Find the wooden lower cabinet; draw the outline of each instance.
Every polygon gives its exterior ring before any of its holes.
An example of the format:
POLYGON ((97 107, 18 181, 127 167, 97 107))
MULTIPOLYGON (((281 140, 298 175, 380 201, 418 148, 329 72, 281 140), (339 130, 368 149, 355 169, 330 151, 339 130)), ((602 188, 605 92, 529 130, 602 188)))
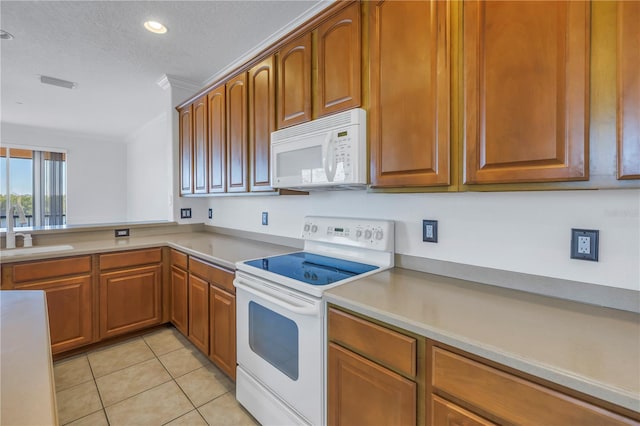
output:
POLYGON ((188 338, 196 347, 206 354, 208 354, 209 344, 209 283, 195 275, 189 274, 188 311, 189 322, 188 331, 188 338))
POLYGON ((490 426, 494 424, 446 400, 434 395, 432 398, 431 411, 433 425, 450 426, 490 426))
POLYGON ((175 327, 182 333, 187 336, 188 332, 188 273, 184 270, 172 265, 170 275, 170 320, 175 327))
POLYGON ((236 301, 235 296, 211 284, 209 294, 209 327, 210 333, 209 356, 214 362, 220 368, 234 380, 236 377, 236 301))
POLYGON ((148 266, 131 268, 100 274, 100 338, 106 338, 126 333, 158 324, 162 322, 161 297, 162 268, 160 264, 148 266))
POLYGON ((417 420, 417 384, 392 371, 385 368, 334 343, 330 343, 328 353, 328 425, 415 425, 417 420))

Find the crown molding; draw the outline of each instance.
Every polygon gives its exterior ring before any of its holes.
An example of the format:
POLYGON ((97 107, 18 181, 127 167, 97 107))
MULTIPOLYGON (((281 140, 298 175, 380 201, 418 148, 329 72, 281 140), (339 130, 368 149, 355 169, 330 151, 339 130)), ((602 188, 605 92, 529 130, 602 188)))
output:
POLYGON ((200 89, 202 85, 195 82, 174 76, 175 75, 163 74, 156 82, 163 90, 167 90, 174 87, 180 89, 187 91, 195 92, 200 89))

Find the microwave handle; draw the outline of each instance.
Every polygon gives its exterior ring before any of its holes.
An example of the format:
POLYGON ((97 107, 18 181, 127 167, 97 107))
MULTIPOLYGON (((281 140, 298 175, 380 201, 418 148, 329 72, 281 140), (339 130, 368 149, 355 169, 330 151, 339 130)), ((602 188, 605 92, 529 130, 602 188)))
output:
POLYGON ((336 170, 335 157, 335 152, 334 147, 335 143, 334 132, 332 131, 327 134, 324 146, 326 147, 326 151, 324 168, 328 183, 334 180, 336 170))

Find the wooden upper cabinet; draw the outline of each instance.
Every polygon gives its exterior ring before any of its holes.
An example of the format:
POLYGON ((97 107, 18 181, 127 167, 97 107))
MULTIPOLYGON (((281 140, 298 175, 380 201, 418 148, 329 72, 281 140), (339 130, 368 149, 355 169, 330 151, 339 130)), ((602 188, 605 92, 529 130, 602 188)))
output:
POLYGON ((563 1, 531 2, 509 1, 499 2, 475 0, 464 2, 464 71, 465 183, 501 183, 588 180, 589 53, 590 47, 590 3, 585 1, 563 1))
POLYGON ((252 68, 248 73, 249 107, 249 155, 250 191, 268 191, 273 190, 270 186, 270 133, 275 130, 275 64, 274 57, 270 56, 252 68))
POLYGON ((369 23, 371 95, 370 117, 371 165, 370 169, 372 186, 380 187, 449 185, 450 179, 450 3, 433 0, 416 2, 408 1, 382 1, 371 4, 369 23))
POLYGON ((311 33, 308 33, 282 47, 277 55, 278 69, 278 104, 277 123, 279 129, 311 120, 311 33))
POLYGON ((226 131, 226 86, 223 84, 209 92, 207 97, 208 103, 208 131, 209 136, 208 140, 209 146, 209 186, 208 191, 211 193, 226 192, 226 142, 227 138, 226 131))
POLYGON ((355 2, 320 25, 317 31, 317 56, 318 60, 317 105, 316 116, 322 116, 360 106, 361 102, 361 43, 360 20, 360 2, 355 2))
POLYGON ((248 188, 247 179, 248 151, 247 134, 247 73, 242 73, 227 82, 226 87, 227 137, 227 192, 246 192, 248 188))
POLYGON ((617 41, 618 51, 618 121, 617 125, 618 135, 618 168, 617 175, 619 179, 640 179, 640 29, 639 25, 640 19, 640 2, 634 1, 619 1, 617 5, 618 9, 618 37, 617 41))
POLYGON ((193 193, 193 180, 192 171, 193 147, 192 124, 192 104, 179 109, 179 153, 180 175, 180 194, 189 194, 193 193))
POLYGON ((206 95, 193 102, 193 180, 193 193, 206 193, 208 189, 207 187, 208 181, 208 144, 207 123, 208 119, 207 112, 207 97, 206 95))

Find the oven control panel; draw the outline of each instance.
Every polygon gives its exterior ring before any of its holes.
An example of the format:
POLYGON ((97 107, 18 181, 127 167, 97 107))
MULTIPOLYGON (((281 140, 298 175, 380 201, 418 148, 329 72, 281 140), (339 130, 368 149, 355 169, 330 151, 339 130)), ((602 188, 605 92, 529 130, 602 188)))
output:
POLYGON ((371 249, 385 251, 394 251, 394 221, 373 219, 342 218, 315 216, 307 216, 305 219, 302 232, 302 238, 307 240, 331 243, 371 249))

